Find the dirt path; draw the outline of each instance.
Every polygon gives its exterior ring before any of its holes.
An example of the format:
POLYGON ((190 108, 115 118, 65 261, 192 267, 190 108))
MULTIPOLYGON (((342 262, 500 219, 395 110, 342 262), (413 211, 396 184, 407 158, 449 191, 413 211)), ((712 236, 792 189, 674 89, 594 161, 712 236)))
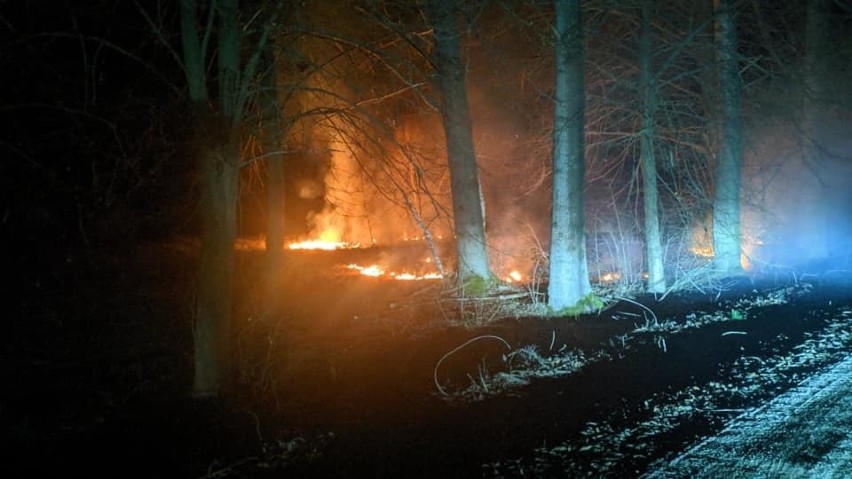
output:
POLYGON ((852 356, 803 382, 799 386, 764 405, 739 416, 720 433, 699 443, 668 463, 653 469, 643 477, 658 478, 765 477, 803 478, 807 477, 838 478, 852 477, 852 356))

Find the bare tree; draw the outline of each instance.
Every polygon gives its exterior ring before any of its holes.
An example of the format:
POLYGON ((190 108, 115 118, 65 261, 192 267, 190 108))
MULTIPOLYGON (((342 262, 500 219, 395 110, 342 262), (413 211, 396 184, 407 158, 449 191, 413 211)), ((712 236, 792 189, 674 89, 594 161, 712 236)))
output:
POLYGON ((436 83, 441 92, 441 111, 445 133, 451 184, 454 222, 458 259, 458 275, 460 283, 466 284, 475 279, 490 281, 490 271, 486 244, 483 201, 472 136, 471 123, 466 87, 466 72, 460 56, 460 32, 458 26, 458 8, 455 0, 427 0, 426 5, 427 14, 434 28, 434 59, 436 67, 436 83))
POLYGON ((713 241, 715 266, 722 275, 739 275, 742 271, 740 260, 741 252, 740 203, 742 123, 741 118, 741 81, 738 63, 738 44, 736 26, 736 2, 732 0, 715 0, 717 28, 716 34, 719 69, 719 81, 723 114, 722 132, 715 176, 715 194, 713 218, 713 241))
POLYGON ((417 235, 424 239, 440 272, 444 273, 435 238, 449 231, 452 217, 447 165, 444 148, 434 143, 443 143, 435 130, 441 123, 435 119, 438 110, 422 91, 434 67, 427 33, 430 29, 422 24, 424 14, 416 5, 404 2, 391 9, 386 8, 391 2, 354 6, 352 17, 340 18, 336 8, 321 3, 305 11, 305 18, 288 29, 294 34, 281 42, 284 54, 294 58, 299 71, 285 72, 287 85, 279 85, 279 90, 286 91, 281 100, 286 112, 284 123, 292 126, 288 130, 306 132, 300 143, 333 157, 321 159, 327 168, 324 215, 329 221, 311 225, 322 230, 330 225, 365 243, 390 242, 417 235), (387 221, 397 215, 402 221, 387 221))
POLYGON ((257 43, 257 49, 244 66, 241 61, 241 43, 243 31, 238 22, 237 0, 220 0, 208 8, 206 26, 201 32, 198 19, 202 11, 194 0, 180 0, 180 15, 184 68, 193 115, 201 182, 202 248, 199 270, 194 329, 194 373, 193 394, 197 397, 215 397, 227 388, 231 368, 230 325, 233 300, 234 242, 236 236, 240 151, 239 129, 260 54, 266 42, 274 15, 270 15, 257 43), (213 18, 218 19, 217 34, 217 96, 213 102, 207 87, 206 56, 214 28, 213 18))
POLYGON ((646 261, 648 272, 648 292, 661 293, 667 288, 664 274, 659 215, 656 160, 654 146, 655 130, 655 117, 657 96, 656 91, 656 81, 652 71, 651 25, 653 4, 653 0, 644 0, 642 6, 640 41, 640 80, 643 97, 643 127, 641 131, 641 148, 644 194, 644 218, 646 250, 646 261))
POLYGON ((584 179, 584 118, 585 100, 584 77, 584 55, 580 0, 556 0, 556 73, 555 118, 553 134, 553 189, 548 304, 553 309, 557 311, 576 306, 591 293, 586 256, 583 201, 584 179))

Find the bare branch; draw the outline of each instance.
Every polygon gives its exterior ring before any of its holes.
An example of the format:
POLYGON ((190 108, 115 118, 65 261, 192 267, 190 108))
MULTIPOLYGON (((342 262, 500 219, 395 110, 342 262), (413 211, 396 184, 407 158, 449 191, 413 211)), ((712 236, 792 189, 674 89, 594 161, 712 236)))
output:
POLYGON ((157 26, 144 8, 139 4, 138 0, 134 0, 134 3, 142 16, 151 29, 151 30, 156 36, 160 44, 168 51, 179 67, 183 70, 185 66, 179 54, 170 44, 165 38, 161 29, 157 26))

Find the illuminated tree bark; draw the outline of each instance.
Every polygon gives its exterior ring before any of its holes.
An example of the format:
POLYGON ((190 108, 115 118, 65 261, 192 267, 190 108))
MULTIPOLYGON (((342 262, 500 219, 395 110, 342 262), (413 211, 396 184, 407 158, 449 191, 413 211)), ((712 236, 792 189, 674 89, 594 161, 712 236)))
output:
POLYGON ((454 0, 428 0, 426 4, 427 14, 433 24, 435 43, 433 55, 437 70, 436 83, 441 92, 441 111, 445 134, 450 174, 454 222, 457 248, 459 281, 464 285, 477 277, 490 282, 490 275, 485 234, 483 204, 474 148, 466 87, 466 72, 460 56, 460 34, 457 22, 457 7, 454 0))
POLYGON ((646 247, 646 260, 648 271, 648 292, 663 293, 666 288, 659 221, 657 177, 656 162, 654 147, 654 138, 656 133, 654 119, 657 105, 656 84, 651 68, 651 21, 653 1, 645 0, 642 6, 640 41, 640 80, 643 97, 643 126, 641 134, 641 148, 644 194, 644 224, 646 247))
POLYGON ((713 239, 715 268, 723 275, 735 275, 743 273, 740 261, 741 249, 740 213, 741 153, 741 131, 742 125, 740 108, 741 82, 738 65, 738 46, 735 16, 735 2, 731 0, 716 0, 717 38, 717 49, 719 68, 719 78, 722 101, 723 119, 720 149, 715 172, 715 192, 713 222, 713 239))
POLYGON ((556 73, 555 118, 553 137, 553 195, 548 295, 548 306, 557 311, 576 306, 591 293, 585 247, 583 195, 585 166, 584 161, 584 120, 585 98, 584 75, 584 53, 580 5, 580 0, 556 0, 556 73))
POLYGON ((218 95, 214 103, 208 95, 205 57, 211 31, 199 32, 198 23, 199 8, 194 0, 181 0, 180 13, 184 66, 193 116, 195 133, 194 141, 201 180, 201 239, 202 243, 194 324, 194 370, 193 395, 201 398, 218 396, 227 388, 231 369, 230 322, 233 302, 234 242, 236 236, 239 169, 239 144, 238 129, 248 97, 248 88, 267 39, 274 15, 268 21, 259 40, 257 49, 241 71, 241 30, 237 17, 237 0, 217 0, 214 14, 218 18, 217 41, 217 73, 218 95))

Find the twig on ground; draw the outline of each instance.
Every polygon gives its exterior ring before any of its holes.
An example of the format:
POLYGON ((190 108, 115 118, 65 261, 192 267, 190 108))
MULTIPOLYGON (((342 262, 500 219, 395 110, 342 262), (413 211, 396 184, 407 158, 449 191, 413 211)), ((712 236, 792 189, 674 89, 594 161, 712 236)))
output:
POLYGON ((638 306, 650 313, 654 320, 654 323, 657 324, 658 322, 657 318, 654 312, 646 306, 641 304, 641 303, 631 300, 627 298, 615 296, 616 299, 628 302, 638 306))
POLYGON ((494 339, 501 342, 510 350, 512 349, 508 342, 499 336, 493 335, 481 335, 473 338, 460 345, 442 356, 436 364, 433 370, 433 379, 437 389, 444 396, 449 396, 444 389, 443 389, 438 380, 438 370, 442 362, 448 357, 472 343, 482 339, 494 339))

